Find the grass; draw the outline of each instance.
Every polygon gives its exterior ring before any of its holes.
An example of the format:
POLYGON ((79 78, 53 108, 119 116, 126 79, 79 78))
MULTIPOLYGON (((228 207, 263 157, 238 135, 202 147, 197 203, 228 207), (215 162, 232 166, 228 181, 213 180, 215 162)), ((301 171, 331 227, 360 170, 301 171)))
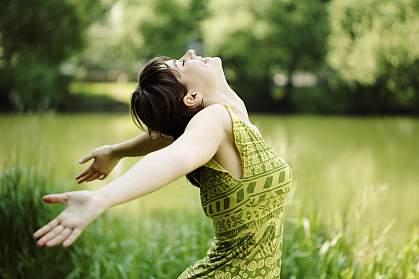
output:
POLYGON ((129 100, 131 94, 135 88, 137 82, 73 82, 70 86, 70 93, 75 94, 85 93, 90 95, 105 96, 112 98, 120 102, 124 103, 129 104, 129 100))
POLYGON ((129 112, 129 107, 130 97, 136 85, 135 82, 72 82, 69 89, 70 93, 63 99, 58 106, 58 111, 63 112, 129 112))
MULTIPOLYGON (((37 249, 31 235, 35 230, 55 216, 63 206, 47 206, 41 202, 42 195, 61 189, 55 182, 31 168, 20 164, 3 168, 0 172, 0 218, 1 222, 0 239, 2 245, 0 249, 0 278, 176 278, 187 266, 205 255, 212 238, 212 228, 208 219, 204 219, 199 213, 183 210, 157 210, 147 217, 134 219, 133 216, 120 215, 111 210, 92 224, 72 246, 67 249, 60 247, 37 249)), ((413 227, 408 241, 398 246, 388 245, 384 238, 373 238, 369 234, 358 235, 345 228, 334 228, 329 225, 325 225, 315 212, 307 213, 291 204, 287 209, 284 236, 281 278, 417 278, 419 258, 419 236, 417 227, 413 227)))

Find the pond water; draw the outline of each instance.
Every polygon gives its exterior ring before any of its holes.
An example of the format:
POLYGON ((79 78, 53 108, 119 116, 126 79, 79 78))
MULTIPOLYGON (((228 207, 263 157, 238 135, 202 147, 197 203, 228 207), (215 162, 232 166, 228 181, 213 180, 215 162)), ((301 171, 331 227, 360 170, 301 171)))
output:
MULTIPOLYGON (((419 201, 419 119, 403 117, 347 117, 250 115, 252 122, 258 126, 263 135, 276 149, 290 165, 293 171, 294 182, 292 191, 287 201, 288 212, 287 218, 304 215, 320 217, 324 223, 338 226, 347 226, 359 231, 366 227, 371 230, 382 231, 388 229, 388 237, 403 239, 408 230, 419 223, 418 205, 419 201)), ((107 179, 77 185, 73 178, 89 164, 81 165, 77 163, 78 159, 97 146, 119 142, 134 136, 140 132, 127 114, 50 114, 38 115, 0 115, 0 164, 4 167, 15 162, 36 168, 47 175, 65 191, 100 187, 120 175, 140 158, 126 158, 122 160, 107 179)), ((163 209, 173 209, 200 210, 199 191, 182 177, 157 192, 113 209, 116 212, 129 213, 135 216, 146 216, 152 211, 163 209)))

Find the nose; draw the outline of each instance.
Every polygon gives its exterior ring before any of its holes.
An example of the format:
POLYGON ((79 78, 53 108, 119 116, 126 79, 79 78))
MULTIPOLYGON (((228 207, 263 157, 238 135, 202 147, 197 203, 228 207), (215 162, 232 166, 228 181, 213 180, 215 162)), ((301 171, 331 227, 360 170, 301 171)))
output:
POLYGON ((187 52, 187 56, 192 58, 196 58, 196 54, 194 50, 193 49, 189 49, 187 52))

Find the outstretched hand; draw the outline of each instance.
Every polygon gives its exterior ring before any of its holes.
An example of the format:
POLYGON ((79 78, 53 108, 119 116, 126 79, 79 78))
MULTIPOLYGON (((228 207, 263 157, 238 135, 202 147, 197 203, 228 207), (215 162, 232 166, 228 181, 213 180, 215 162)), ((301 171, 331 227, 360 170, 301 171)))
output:
POLYGON ((49 203, 62 203, 68 206, 55 218, 46 225, 36 231, 33 235, 34 239, 38 239, 36 246, 40 247, 44 246, 51 247, 62 243, 64 247, 70 246, 79 236, 86 227, 105 211, 107 207, 105 200, 94 191, 82 190, 84 191, 77 191, 60 194, 51 194, 43 197, 44 202, 49 203))
POLYGON ((111 145, 105 145, 95 149, 87 155, 80 159, 79 162, 80 164, 84 164, 93 158, 94 160, 90 166, 85 170, 77 175, 76 179, 77 183, 81 183, 85 181, 91 181, 95 179, 101 180, 106 178, 116 165, 120 158, 113 154, 111 145))

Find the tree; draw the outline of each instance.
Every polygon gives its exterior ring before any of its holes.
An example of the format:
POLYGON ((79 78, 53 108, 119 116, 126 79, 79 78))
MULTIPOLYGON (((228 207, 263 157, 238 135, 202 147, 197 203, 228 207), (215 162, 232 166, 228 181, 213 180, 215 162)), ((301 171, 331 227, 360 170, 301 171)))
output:
POLYGON ((164 55, 174 57, 179 57, 193 41, 200 41, 202 33, 200 23, 207 15, 207 1, 199 0, 182 1, 178 0, 128 0, 126 1, 117 1, 112 7, 109 14, 102 20, 92 25, 88 33, 88 47, 78 56, 77 63, 80 68, 101 70, 105 72, 115 71, 126 74, 128 78, 134 79, 142 64, 152 57, 164 55))
POLYGON ((291 98, 293 89, 292 77, 296 70, 318 71, 324 64, 324 60, 327 53, 327 38, 329 31, 329 25, 326 1, 317 0, 313 1, 301 0, 295 0, 293 1, 273 1, 266 13, 266 17, 269 23, 269 30, 264 40, 264 48, 271 54, 271 58, 274 62, 276 67, 285 72, 287 78, 287 82, 284 89, 284 94, 280 104, 282 109, 289 110, 293 110, 291 98))
POLYGON ((79 0, 31 0, 13 1, 9 0, 1 4, 0 11, 0 100, 2 109, 17 109, 23 111, 33 110, 37 111, 49 108, 58 102, 66 90, 66 80, 60 72, 60 63, 83 47, 83 40, 84 30, 101 9, 100 1, 96 0, 83 1, 79 0))
POLYGON ((314 0, 276 1, 271 0, 259 1, 254 0, 229 2, 215 1, 214 6, 219 9, 213 13, 213 18, 205 24, 208 35, 207 40, 213 53, 222 55, 233 85, 248 102, 251 110, 291 111, 293 109, 291 99, 293 88, 291 76, 298 70, 308 70, 315 71, 323 64, 326 53, 326 47, 328 31, 327 1, 314 0), (284 71, 288 78, 288 82, 284 89, 285 93, 279 103, 272 98, 273 88, 272 75, 276 71, 284 71), (234 24, 222 26, 220 32, 214 32, 213 29, 219 28, 221 24, 230 20, 234 24), (222 40, 216 38, 221 33, 222 40), (216 40, 217 44, 211 43, 216 40))
POLYGON ((156 0, 152 2, 153 16, 150 16, 146 21, 142 22, 138 28, 143 38, 143 43, 138 55, 144 59, 149 59, 155 56, 162 55, 173 57, 179 57, 186 49, 188 45, 192 40, 201 39, 202 35, 200 24, 203 19, 207 17, 207 1, 203 0, 177 1, 179 0, 156 0))
POLYGON ((332 32, 330 38, 330 51, 328 55, 328 62, 337 72, 348 86, 354 91, 361 91, 366 95, 371 95, 368 106, 376 112, 393 111, 419 111, 419 18, 419 2, 414 0, 402 0, 398 1, 388 0, 336 0, 330 5, 331 24, 332 32))

